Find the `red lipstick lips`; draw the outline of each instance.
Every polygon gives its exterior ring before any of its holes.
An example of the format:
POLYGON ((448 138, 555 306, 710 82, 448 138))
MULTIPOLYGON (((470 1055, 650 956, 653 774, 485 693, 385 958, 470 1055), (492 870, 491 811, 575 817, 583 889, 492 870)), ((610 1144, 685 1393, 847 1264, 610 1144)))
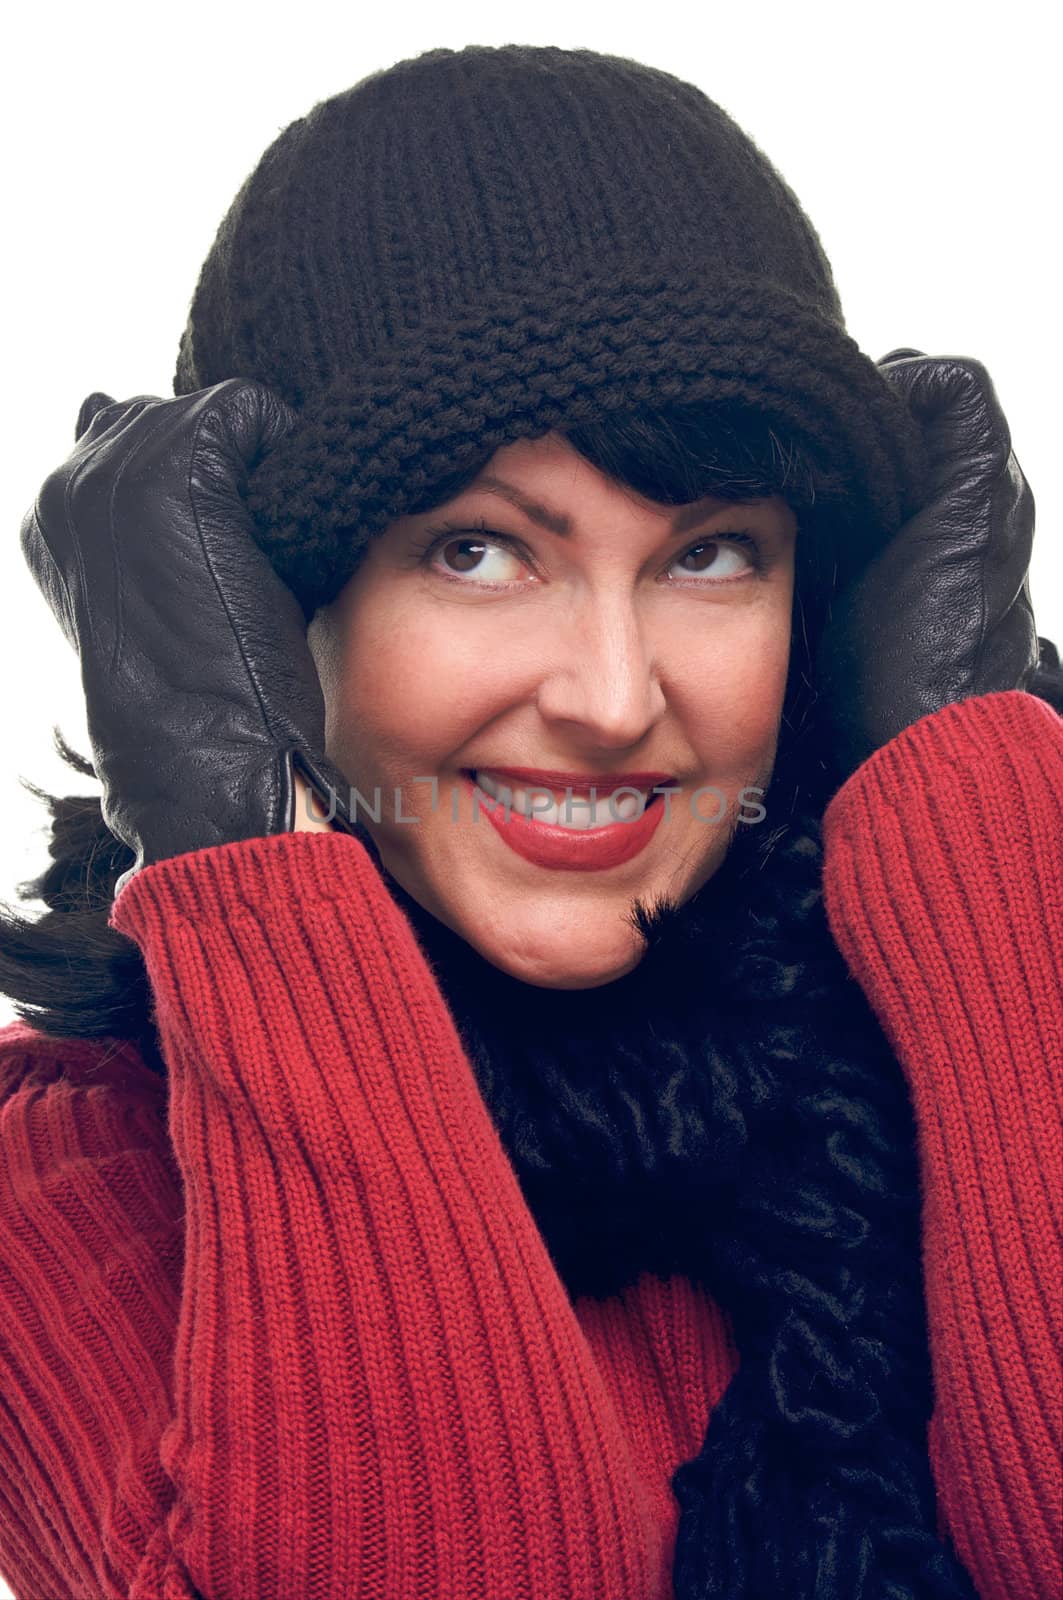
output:
MULTIPOLYGON (((556 870, 599 871, 624 864, 639 854, 649 844, 665 813, 659 795, 646 802, 639 817, 587 829, 577 829, 528 817, 514 806, 508 807, 486 795, 471 776, 463 773, 463 781, 468 787, 475 820, 481 809, 500 838, 516 853, 533 864, 556 870)), ((525 780, 529 788, 537 781, 542 787, 567 787, 578 793, 576 783, 558 785, 557 777, 576 777, 583 786, 582 792, 589 793, 592 780, 585 775, 551 773, 549 786, 541 776, 525 780)), ((607 793, 624 786, 612 779, 595 778, 593 785, 607 793)), ((626 787, 644 788, 647 780, 659 777, 654 774, 627 774, 640 780, 626 787)), ((484 768, 476 770, 501 776, 507 769, 484 768)), ((508 769, 509 775, 522 769, 508 769)))

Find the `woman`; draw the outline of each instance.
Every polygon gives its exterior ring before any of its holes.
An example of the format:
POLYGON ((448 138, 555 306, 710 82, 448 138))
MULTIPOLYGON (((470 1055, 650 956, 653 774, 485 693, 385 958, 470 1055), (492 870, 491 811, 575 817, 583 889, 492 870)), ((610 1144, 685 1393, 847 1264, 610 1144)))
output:
POLYGON ((1060 1236, 1049 1182, 1061 1143, 1050 1072, 1059 1042, 1061 681, 1053 648, 1035 634, 1027 584, 1033 504, 984 368, 900 350, 876 368, 846 336, 828 262, 795 197, 744 134, 698 90, 657 70, 580 49, 430 50, 324 103, 279 136, 236 199, 202 271, 169 400, 86 401, 74 454, 46 483, 22 530, 26 558, 81 659, 100 806, 57 801, 43 922, 7 921, 3 976, 25 1019, 3 1032, 4 1489, 0 1566, 19 1596, 409 1596, 1046 1597, 1057 1583, 1058 1423, 1049 1296, 1060 1236))

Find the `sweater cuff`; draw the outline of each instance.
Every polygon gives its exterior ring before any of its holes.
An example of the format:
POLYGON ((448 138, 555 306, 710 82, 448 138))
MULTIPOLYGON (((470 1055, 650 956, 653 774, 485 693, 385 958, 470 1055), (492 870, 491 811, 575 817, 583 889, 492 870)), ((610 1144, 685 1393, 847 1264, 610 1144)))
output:
POLYGON ((234 841, 171 857, 143 868, 130 879, 115 899, 109 925, 132 938, 141 938, 150 922, 161 913, 169 923, 184 921, 198 926, 213 922, 229 923, 243 913, 263 922, 291 907, 319 903, 357 905, 387 902, 396 916, 401 916, 364 844, 347 833, 305 830, 234 841))
POLYGON ((973 1074, 979 1061, 1010 1055, 1041 1060, 1060 1024, 1057 964, 1063 936, 1063 719, 1045 702, 1022 691, 1006 691, 951 704, 913 724, 871 756, 835 795, 824 816, 824 902, 833 938, 907 1065, 925 1078, 935 1061, 961 1060, 973 1074))
POLYGON ((982 847, 991 849, 1000 819, 1058 792, 1063 771, 1063 718, 1046 702, 1021 690, 1006 690, 951 703, 913 723, 864 761, 832 798, 823 819, 824 848, 872 846, 888 817, 892 829, 934 814, 937 844, 948 853, 970 842, 972 822, 982 825, 982 847))

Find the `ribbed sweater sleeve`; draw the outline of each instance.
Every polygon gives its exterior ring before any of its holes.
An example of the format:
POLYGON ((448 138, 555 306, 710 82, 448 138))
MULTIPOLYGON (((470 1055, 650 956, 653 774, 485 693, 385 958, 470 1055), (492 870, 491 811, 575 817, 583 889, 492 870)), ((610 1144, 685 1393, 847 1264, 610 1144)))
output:
POLYGON ((154 1156, 87 1154, 86 1110, 59 1101, 27 1145, 26 1106, 7 1106, 5 1220, 48 1260, 32 1265, 33 1299, 8 1286, 24 1326, 6 1328, 2 1349, 19 1368, 20 1403, 40 1406, 33 1428, 48 1437, 50 1405, 64 1419, 51 1456, 65 1478, 46 1498, 49 1517, 70 1516, 60 1542, 80 1585, 61 1592, 142 1600, 443 1600, 551 1600, 598 1595, 639 1600, 671 1594, 666 1533, 613 1401, 523 1198, 438 988, 408 925, 361 844, 341 834, 304 833, 228 844, 158 863, 137 874, 115 902, 112 924, 139 944, 150 977, 169 1078, 168 1127, 185 1204, 183 1269, 172 1290, 148 1260, 162 1176, 154 1156), (26 1216, 38 1167, 51 1187, 50 1237, 33 1240, 26 1216))
POLYGON ((904 1065, 917 1119, 923 1202, 923 1255, 935 1394, 929 1441, 939 1499, 955 1544, 983 1600, 1056 1600, 1063 1591, 1063 1380, 1063 1104, 1063 719, 1041 699, 1013 690, 956 703, 917 722, 866 761, 834 797, 825 815, 825 904, 833 935, 904 1065))

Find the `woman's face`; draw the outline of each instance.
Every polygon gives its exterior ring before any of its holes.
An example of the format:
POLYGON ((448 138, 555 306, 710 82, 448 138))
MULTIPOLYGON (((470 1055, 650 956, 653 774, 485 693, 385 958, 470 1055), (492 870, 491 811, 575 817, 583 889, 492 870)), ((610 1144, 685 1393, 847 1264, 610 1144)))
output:
POLYGON ((633 898, 687 900, 720 867, 737 825, 763 825, 759 801, 773 769, 788 663, 797 519, 780 496, 740 505, 709 499, 678 509, 646 501, 609 481, 556 434, 501 447, 473 486, 433 512, 399 518, 371 543, 359 569, 333 603, 317 612, 308 634, 327 702, 327 751, 357 791, 358 815, 376 841, 386 868, 416 900, 498 967, 533 985, 585 989, 617 979, 638 964, 643 943, 626 919, 633 898), (531 823, 519 814, 520 796, 512 796, 507 820, 500 768, 579 776, 597 785, 597 814, 569 777, 507 782, 511 791, 524 787, 531 823), (632 773, 638 794, 608 798, 632 773))

